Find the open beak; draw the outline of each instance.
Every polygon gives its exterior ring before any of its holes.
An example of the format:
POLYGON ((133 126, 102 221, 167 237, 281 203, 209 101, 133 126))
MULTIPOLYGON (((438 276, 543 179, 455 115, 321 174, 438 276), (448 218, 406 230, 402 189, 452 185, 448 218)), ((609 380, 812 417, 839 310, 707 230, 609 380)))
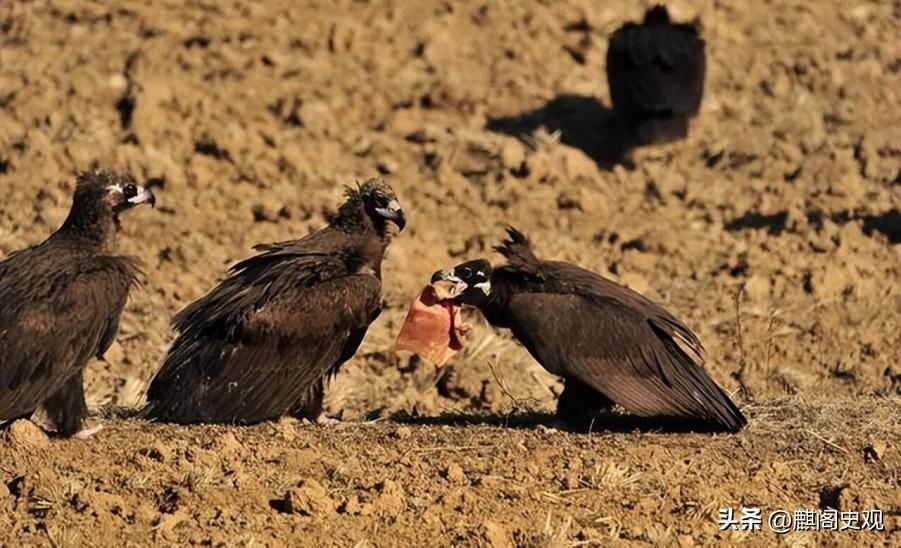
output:
POLYGON ((142 203, 148 203, 155 208, 156 198, 152 191, 146 188, 140 186, 136 188, 139 190, 136 195, 126 201, 131 205, 134 206, 138 205, 142 203))
POLYGON ((464 292, 469 287, 464 281, 456 277, 453 269, 447 269, 438 271, 433 274, 430 282, 438 298, 444 300, 455 298, 464 292))
POLYGON ((406 217, 404 212, 400 205, 396 200, 392 200, 385 208, 376 208, 375 210, 379 215, 395 224, 401 232, 403 231, 406 225, 406 217))
POLYGON ((453 272, 451 268, 446 270, 439 270, 434 273, 433 274, 430 281, 433 284, 440 281, 449 281, 449 278, 453 277, 453 272))

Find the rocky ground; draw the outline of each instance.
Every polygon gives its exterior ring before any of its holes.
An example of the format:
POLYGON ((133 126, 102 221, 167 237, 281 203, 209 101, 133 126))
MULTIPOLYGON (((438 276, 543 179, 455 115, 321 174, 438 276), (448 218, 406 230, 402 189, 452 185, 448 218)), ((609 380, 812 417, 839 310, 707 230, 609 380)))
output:
POLYGON ((26 0, 0 4, 0 257, 42 240, 58 226, 69 208, 75 172, 95 166, 129 170, 155 188, 159 208, 134 212, 123 221, 122 249, 144 261, 148 281, 123 312, 121 335, 105 361, 91 363, 87 380, 94 421, 107 427, 91 441, 48 440, 25 422, 0 435, 0 545, 51 544, 323 544, 591 545, 616 541, 686 545, 726 539, 759 544, 887 544, 898 542, 901 363, 901 8, 890 2, 671 2, 671 12, 679 19, 701 18, 709 55, 703 108, 685 142, 621 153, 603 68, 607 35, 643 10, 633 2, 403 2, 111 2, 26 0), (320 227, 340 200, 343 185, 375 175, 386 177, 397 190, 411 223, 392 245, 384 267, 385 311, 327 393, 327 410, 344 421, 335 427, 287 421, 248 428, 155 426, 129 419, 170 341, 170 315, 201 294, 256 243, 290 238, 320 227), (548 416, 561 386, 505 335, 478 322, 469 347, 442 372, 390 351, 408 302, 436 268, 491 253, 507 222, 530 234, 542 256, 576 262, 616 278, 663 304, 695 330, 708 348, 710 374, 732 392, 752 421, 737 437, 660 431, 645 423, 611 416, 590 435, 557 430, 548 416), (885 533, 719 533, 715 522, 720 506, 775 508, 885 509, 885 533))

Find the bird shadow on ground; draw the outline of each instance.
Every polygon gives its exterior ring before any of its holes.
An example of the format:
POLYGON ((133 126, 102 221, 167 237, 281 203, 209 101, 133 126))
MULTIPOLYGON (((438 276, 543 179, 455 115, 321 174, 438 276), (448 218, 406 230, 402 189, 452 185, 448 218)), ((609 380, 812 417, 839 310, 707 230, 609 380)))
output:
MULTIPOLYGON (((474 413, 454 412, 428 416, 413 415, 406 411, 396 412, 385 418, 383 422, 419 426, 491 426, 518 429, 535 429, 541 427, 572 433, 595 434, 630 433, 688 433, 709 434, 722 433, 723 430, 706 421, 680 418, 660 417, 640 417, 614 412, 600 413, 593 422, 582 425, 576 425, 559 420, 555 413, 525 410, 520 410, 509 413, 474 413)), ((102 408, 90 416, 96 419, 107 420, 131 420, 144 421, 140 409, 115 406, 110 405, 102 408)), ((351 421, 338 423, 345 426, 355 424, 351 421)), ((0 425, 1 432, 8 425, 0 425)))
POLYGON ((522 411, 507 414, 499 413, 443 413, 439 415, 427 416, 412 415, 407 412, 403 411, 392 414, 388 419, 388 422, 425 426, 468 426, 485 425, 529 429, 543 424, 547 425, 553 423, 555 419, 555 414, 544 412, 522 411))
POLYGON ((105 420, 120 420, 139 419, 143 418, 141 414, 144 407, 124 406, 113 404, 108 404, 98 407, 93 413, 89 413, 89 417, 99 418, 105 420))
POLYGON ((519 411, 507 414, 497 413, 446 413, 435 416, 413 416, 406 412, 395 413, 388 418, 388 422, 412 425, 447 426, 469 426, 484 425, 523 429, 533 429, 541 426, 553 428, 564 432, 601 434, 610 433, 693 433, 706 434, 723 433, 722 429, 706 421, 664 417, 639 417, 611 412, 598 415, 592 423, 580 427, 558 420, 555 413, 527 411, 519 411))
POLYGON ((543 126, 550 132, 560 131, 560 139, 562 143, 581 150, 595 162, 600 169, 609 170, 619 164, 631 169, 635 166, 628 157, 628 153, 633 147, 633 140, 626 124, 616 116, 613 110, 605 106, 593 97, 577 95, 559 95, 541 108, 512 117, 489 119, 486 128, 490 131, 516 137, 529 144, 531 135, 537 129, 543 126))

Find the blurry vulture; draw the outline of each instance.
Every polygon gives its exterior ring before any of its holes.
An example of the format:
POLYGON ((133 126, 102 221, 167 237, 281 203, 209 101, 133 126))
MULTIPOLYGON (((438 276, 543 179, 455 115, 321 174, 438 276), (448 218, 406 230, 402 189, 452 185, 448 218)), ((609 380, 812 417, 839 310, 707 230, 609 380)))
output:
POLYGON ((614 32, 609 41, 606 64, 609 89, 615 113, 626 122, 633 132, 637 144, 659 143, 680 139, 687 135, 689 118, 697 114, 702 99, 705 71, 705 44, 694 25, 686 24, 672 24, 665 7, 659 5, 649 9, 642 24, 628 23, 614 32))
POLYGON ((375 178, 347 191, 346 199, 329 225, 298 240, 255 246, 260 253, 233 265, 230 275, 215 288, 177 314, 172 323, 179 334, 149 388, 145 416, 162 421, 181 423, 225 423, 248 424, 291 414, 300 418, 317 419, 321 413, 324 382, 336 374, 342 364, 355 354, 370 324, 380 315, 381 293, 381 263, 392 234, 388 222, 403 230, 406 218, 390 186, 375 178))
POLYGON ((70 436, 79 432, 86 413, 83 385, 83 370, 91 357, 102 357, 116 337, 120 316, 130 290, 139 278, 139 270, 134 259, 116 254, 113 248, 121 213, 141 203, 155 203, 153 194, 135 183, 130 176, 95 170, 78 176, 71 210, 61 227, 43 243, 12 254, 0 263, 0 423, 30 415, 42 406, 60 435, 70 436))
POLYGON ((663 309, 630 289, 573 264, 537 259, 526 237, 509 227, 508 238, 497 249, 509 263, 494 269, 488 261, 481 259, 467 262, 434 274, 432 281, 455 284, 454 303, 476 306, 493 326, 510 329, 515 337, 547 371, 564 378, 565 387, 557 405, 560 418, 583 425, 598 412, 617 404, 629 412, 641 416, 672 416, 703 420, 729 431, 739 431, 747 421, 724 391, 708 377, 702 368, 704 349, 700 341, 686 326, 663 309))

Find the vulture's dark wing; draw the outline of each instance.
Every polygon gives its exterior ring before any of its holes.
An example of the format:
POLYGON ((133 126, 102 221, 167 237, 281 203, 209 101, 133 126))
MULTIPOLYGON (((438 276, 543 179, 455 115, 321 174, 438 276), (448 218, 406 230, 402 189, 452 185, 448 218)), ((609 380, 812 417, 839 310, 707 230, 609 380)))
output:
POLYGON ((299 248, 282 245, 270 248, 256 256, 236 265, 236 272, 203 298, 188 306, 174 318, 173 324, 180 333, 148 391, 148 416, 174 422, 227 422, 252 423, 286 414, 308 387, 350 357, 358 346, 367 327, 379 312, 381 287, 379 279, 371 273, 347 271, 348 259, 340 254, 305 253, 299 248))
POLYGON ((704 349, 694 334, 662 309, 634 292, 590 272, 569 264, 544 262, 549 272, 567 288, 566 292, 522 292, 511 295, 507 310, 507 320, 515 336, 548 371, 562 377, 573 377, 597 390, 632 413, 644 416, 680 416, 708 419, 736 431, 747 422, 726 393, 709 378, 702 368, 704 349))
POLYGON ((689 25, 666 25, 644 26, 629 24, 615 32, 611 38, 607 55, 607 72, 612 101, 616 108, 635 113, 640 112, 685 115, 693 115, 698 111, 702 97, 705 67, 704 42, 689 25))
POLYGON ((11 257, 0 269, 0 399, 0 419, 8 419, 32 412, 86 364, 90 357, 103 354, 113 341, 119 318, 138 270, 129 259, 105 256, 85 258, 61 269, 52 263, 53 257, 40 257, 51 261, 32 262, 27 252, 11 257))

